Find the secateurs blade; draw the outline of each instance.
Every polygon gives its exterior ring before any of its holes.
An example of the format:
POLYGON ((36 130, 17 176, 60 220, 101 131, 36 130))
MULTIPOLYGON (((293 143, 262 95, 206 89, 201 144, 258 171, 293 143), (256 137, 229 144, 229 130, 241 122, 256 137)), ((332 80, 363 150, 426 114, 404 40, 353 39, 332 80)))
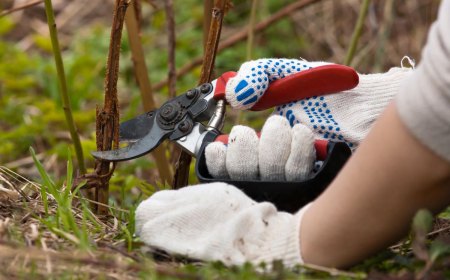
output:
MULTIPOLYGON (((197 158, 196 173, 200 181, 207 182, 216 181, 209 174, 206 167, 204 156, 204 149, 208 143, 215 141, 221 141, 226 143, 226 136, 221 134, 219 124, 223 123, 224 111, 225 90, 228 80, 237 74, 234 72, 226 72, 212 82, 203 84, 189 90, 175 98, 168 101, 159 108, 143 114, 120 124, 120 142, 128 142, 128 146, 116 150, 91 152, 95 158, 108 161, 123 161, 133 159, 149 153, 167 139, 175 142, 188 153, 197 158)), ((324 160, 324 164, 319 172, 311 179, 303 182, 264 182, 258 181, 252 182, 234 181, 228 180, 228 182, 240 188, 255 200, 268 200, 273 202, 282 210, 293 211, 303 204, 305 199, 310 200, 316 196, 324 189, 342 166, 351 153, 348 147, 343 143, 335 143, 321 140, 315 142, 318 159, 324 160), (273 188, 282 185, 285 191, 296 186, 303 185, 303 200, 291 203, 292 197, 287 192, 283 195, 279 192, 273 193, 273 188), (314 186, 314 190, 307 190, 314 186)), ((351 67, 333 64, 318 67, 296 73, 271 83, 266 92, 251 110, 263 110, 305 98, 339 92, 353 88, 358 84, 358 75, 351 67)))

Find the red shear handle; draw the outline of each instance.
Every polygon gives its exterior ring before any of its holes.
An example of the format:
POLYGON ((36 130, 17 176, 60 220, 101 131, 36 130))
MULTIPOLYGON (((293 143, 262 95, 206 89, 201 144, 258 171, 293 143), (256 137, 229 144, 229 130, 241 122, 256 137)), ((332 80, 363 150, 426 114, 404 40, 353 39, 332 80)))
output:
POLYGON ((226 100, 225 95, 225 89, 229 79, 235 77, 237 74, 237 72, 229 71, 224 73, 216 80, 216 85, 214 91, 214 99, 217 100, 226 100))
MULTIPOLYGON (((316 156, 317 160, 325 160, 327 157, 327 151, 328 141, 326 140, 324 140, 316 139, 314 145, 316 152, 316 156)), ((228 140, 229 136, 228 134, 221 134, 223 135, 219 135, 215 140, 215 142, 221 142, 225 144, 228 144, 228 140)), ((260 133, 257 133, 258 137, 260 137, 260 133)))
MULTIPOLYGON (((302 71, 288 76, 279 80, 272 82, 267 90, 256 104, 249 110, 258 111, 263 110, 295 101, 310 97, 329 94, 351 89, 357 86, 359 81, 358 75, 354 69, 347 66, 334 64, 319 66, 311 69, 302 71)), ((226 85, 229 79, 235 77, 237 73, 230 71, 223 74, 217 79, 214 94, 215 100, 225 99, 225 91, 226 85)))
POLYGON ((276 81, 272 82, 267 90, 260 99, 250 110, 257 111, 263 110, 291 102, 310 97, 329 94, 351 89, 357 86, 359 81, 359 76, 353 68, 347 66, 334 64, 319 66, 308 70, 299 72, 276 81))

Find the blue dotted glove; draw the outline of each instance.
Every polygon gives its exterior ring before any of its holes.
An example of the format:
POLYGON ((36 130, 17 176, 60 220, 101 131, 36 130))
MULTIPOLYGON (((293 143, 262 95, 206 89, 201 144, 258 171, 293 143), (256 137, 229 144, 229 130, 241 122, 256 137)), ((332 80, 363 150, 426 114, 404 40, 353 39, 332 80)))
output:
POLYGON ((236 76, 228 81, 226 88, 226 98, 232 107, 239 109, 249 109, 260 99, 265 92, 271 82, 299 72, 311 69, 314 67, 329 64, 324 62, 308 62, 303 60, 291 59, 258 59, 260 60, 250 61, 242 64, 236 76))
MULTIPOLYGON (((275 113, 287 118, 291 126, 301 123, 309 127, 318 139, 345 141, 351 148, 355 148, 366 135, 375 120, 398 91, 401 82, 413 71, 409 68, 393 68, 389 71, 381 74, 359 74, 359 84, 355 88, 337 93, 313 97, 295 101, 277 107, 275 113)), ((276 80, 302 71, 306 71, 315 67, 330 64, 325 62, 308 62, 303 60, 289 59, 261 59, 250 61, 243 64, 235 77, 228 82, 226 89, 226 98, 232 107, 240 109, 248 109, 255 105, 265 93, 270 83, 276 80)), ((328 83, 325 78, 321 83, 328 83)))

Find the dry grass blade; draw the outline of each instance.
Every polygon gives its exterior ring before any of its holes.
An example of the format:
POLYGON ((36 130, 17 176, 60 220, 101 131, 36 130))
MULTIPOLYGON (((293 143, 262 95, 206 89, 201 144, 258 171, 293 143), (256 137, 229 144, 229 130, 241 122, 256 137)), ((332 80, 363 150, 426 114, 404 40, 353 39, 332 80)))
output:
POLYGON ((189 274, 178 271, 176 267, 164 264, 159 264, 148 261, 136 262, 135 258, 114 250, 99 250, 95 252, 85 253, 77 251, 70 252, 53 252, 46 249, 28 248, 19 247, 15 244, 0 241, 0 265, 3 269, 0 270, 0 275, 10 279, 22 275, 27 271, 33 271, 33 275, 56 278, 66 275, 83 275, 88 277, 114 279, 142 279, 142 272, 148 272, 147 276, 154 275, 179 279, 200 279, 194 274, 189 274))
MULTIPOLYGON (((30 201, 30 198, 18 187, 14 184, 13 184, 7 179, 3 176, 2 176, 0 172, 0 182, 2 182, 4 183, 15 190, 16 191, 12 191, 2 187, 1 183, 0 186, 0 192, 3 191, 3 193, 4 193, 11 196, 10 198, 11 198, 14 200, 19 198, 18 195, 20 194, 26 201, 30 201)), ((0 199, 1 201, 1 197, 0 199)))
POLYGON ((0 242, 0 264, 5 277, 15 277, 26 271, 30 271, 35 270, 36 275, 56 277, 65 275, 67 272, 95 276, 105 276, 111 279, 137 279, 137 266, 127 259, 118 254, 95 254, 95 255, 79 252, 61 253, 63 252, 53 252, 32 248, 22 248, 6 243, 0 242), (51 270, 48 269, 48 263, 51 263, 51 270))
POLYGON ((15 191, 4 188, 0 183, 0 202, 8 201, 9 200, 13 201, 18 199, 19 197, 19 193, 15 191))
MULTIPOLYGON (((0 178, 3 178, 16 189, 20 189, 31 201, 33 200, 29 197, 34 195, 34 193, 39 193, 41 189, 40 184, 32 181, 4 166, 0 166, 0 178)), ((117 207, 112 206, 95 201, 84 198, 87 202, 102 206, 109 209, 115 211, 113 212, 118 212, 129 213, 129 210, 124 209, 117 207)), ((81 199, 81 196, 74 195, 75 198, 81 199)))
MULTIPOLYGON (((111 243, 116 242, 121 245, 127 240, 118 238, 122 235, 123 228, 116 227, 112 224, 118 219, 102 221, 81 203, 76 203, 68 205, 62 205, 59 199, 47 194, 47 198, 48 210, 44 209, 43 197, 41 195, 41 186, 26 179, 5 168, 0 167, 0 176, 9 180, 11 184, 16 184, 24 187, 20 188, 29 195, 31 201, 27 202, 18 200, 12 201, 6 204, 0 202, 0 220, 3 220, 1 230, 2 231, 0 240, 22 240, 18 235, 22 235, 27 246, 33 246, 40 242, 45 242, 45 246, 51 249, 84 248, 90 251, 94 250, 98 241, 105 243, 111 243), (74 225, 78 230, 71 230, 65 223, 68 219, 69 215, 73 217, 74 225), (13 226, 15 234, 9 235, 7 229, 9 225, 13 226), (82 234, 87 234, 89 239, 89 246, 86 248, 86 237, 82 234), (67 216, 61 216, 61 208, 65 212, 67 216)), ((112 212, 125 210, 113 208, 112 212)), ((65 192, 62 188, 60 192, 65 192)))
POLYGON ((354 273, 350 272, 322 266, 318 265, 310 264, 302 264, 301 266, 309 269, 318 271, 325 272, 332 276, 336 276, 348 278, 361 279, 366 279, 367 275, 364 273, 354 273))

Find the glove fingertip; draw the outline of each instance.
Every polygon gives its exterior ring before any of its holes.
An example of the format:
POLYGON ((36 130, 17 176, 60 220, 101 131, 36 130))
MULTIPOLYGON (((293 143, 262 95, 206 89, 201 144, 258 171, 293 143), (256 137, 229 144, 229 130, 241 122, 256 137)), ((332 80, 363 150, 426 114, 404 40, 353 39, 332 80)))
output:
POLYGON ((261 178, 262 180, 271 181, 281 181, 285 180, 285 166, 289 156, 291 141, 291 128, 286 118, 276 115, 274 115, 268 118, 262 129, 260 142, 259 145, 259 166, 261 178))
POLYGON ((227 150, 226 163, 226 168, 231 179, 236 180, 252 180, 258 178, 258 144, 259 140, 255 131, 248 127, 239 125, 233 127, 230 133, 227 150))
POLYGON ((285 168, 286 179, 289 181, 301 181, 307 179, 311 176, 314 165, 316 158, 316 154, 314 146, 314 141, 315 141, 313 132, 306 126, 302 124, 296 124, 292 129, 292 137, 291 152, 285 168))
POLYGON ((229 177, 226 168, 226 154, 227 148, 223 143, 219 142, 213 142, 206 146, 205 151, 205 155, 206 163, 208 171, 213 178, 221 179, 225 179, 229 177))
POLYGON ((268 87, 268 80, 264 73, 260 75, 256 76, 255 74, 245 73, 241 73, 235 77, 229 80, 226 86, 225 93, 225 97, 228 102, 233 108, 240 109, 248 109, 252 107, 260 98, 268 87))
POLYGON ((266 121, 264 125, 262 130, 272 129, 280 127, 286 127, 290 129, 290 126, 288 121, 285 117, 278 115, 271 115, 266 121))
POLYGON ((293 137, 294 137, 298 139, 305 143, 314 143, 314 134, 312 130, 307 126, 301 123, 297 123, 299 124, 294 125, 292 129, 293 137))

